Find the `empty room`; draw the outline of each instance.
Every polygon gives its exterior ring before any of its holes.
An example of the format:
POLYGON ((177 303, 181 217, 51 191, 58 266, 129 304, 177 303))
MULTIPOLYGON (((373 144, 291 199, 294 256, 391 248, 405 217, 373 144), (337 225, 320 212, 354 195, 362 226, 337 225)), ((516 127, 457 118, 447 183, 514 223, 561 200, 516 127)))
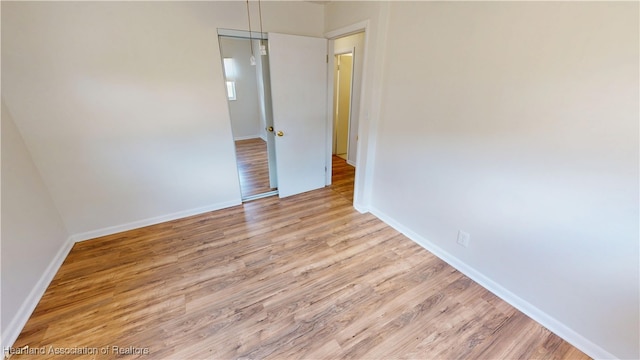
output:
POLYGON ((4 358, 19 359, 409 359, 640 359, 640 6, 639 2, 279 1, 235 1, 63 2, 1 1, 1 148, 0 339, 4 358))

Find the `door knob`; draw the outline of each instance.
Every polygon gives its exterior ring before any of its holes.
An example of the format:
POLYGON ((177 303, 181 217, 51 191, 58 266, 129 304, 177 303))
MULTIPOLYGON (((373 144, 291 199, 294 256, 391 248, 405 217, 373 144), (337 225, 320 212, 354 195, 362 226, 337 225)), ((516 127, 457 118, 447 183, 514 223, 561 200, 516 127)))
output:
POLYGON ((266 128, 267 131, 271 132, 275 131, 274 130, 273 126, 268 126, 270 127, 266 128))
POLYGON ((277 134, 277 136, 282 137, 284 135, 283 131, 278 131, 277 134))

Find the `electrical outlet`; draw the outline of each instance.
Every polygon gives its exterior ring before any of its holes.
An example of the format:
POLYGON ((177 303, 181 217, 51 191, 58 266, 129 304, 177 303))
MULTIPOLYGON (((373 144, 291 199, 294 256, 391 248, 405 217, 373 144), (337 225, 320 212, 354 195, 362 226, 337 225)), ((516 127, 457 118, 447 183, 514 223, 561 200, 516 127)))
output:
POLYGON ((470 234, 461 230, 459 230, 457 238, 457 243, 461 246, 466 248, 469 246, 470 238, 470 234))

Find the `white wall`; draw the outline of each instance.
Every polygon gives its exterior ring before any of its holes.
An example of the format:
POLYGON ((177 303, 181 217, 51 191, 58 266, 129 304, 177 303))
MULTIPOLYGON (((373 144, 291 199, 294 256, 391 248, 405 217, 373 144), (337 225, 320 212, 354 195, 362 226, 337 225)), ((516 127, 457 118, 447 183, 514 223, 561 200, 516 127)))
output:
MULTIPOLYGON (((77 239, 86 238, 239 203, 240 194, 216 28, 247 29, 245 2, 2 2, 2 86, 3 96, 70 233, 77 239)), ((304 2, 264 2, 262 6, 264 30, 318 36, 323 32, 323 6, 304 2)), ((253 27, 258 26, 257 6, 252 6, 253 27)))
MULTIPOLYGON (((223 58, 232 58, 235 75, 231 79, 227 73, 227 80, 232 80, 236 82, 236 100, 230 101, 229 106, 233 136, 237 140, 261 137, 261 115, 259 107, 260 103, 258 89, 256 65, 250 65, 251 50, 250 39, 243 39, 227 37, 222 37, 219 39, 223 58)), ((259 54, 253 54, 258 58, 259 54)))
POLYGON ((587 3, 395 2, 391 4, 383 88, 382 114, 378 133, 372 205, 374 212, 426 245, 502 290, 502 295, 527 302, 534 313, 554 324, 577 345, 593 356, 607 356, 607 352, 619 358, 639 358, 639 210, 638 205, 639 125, 639 72, 638 3, 587 3), (468 249, 455 243, 459 228, 472 234, 468 249))
POLYGON ((351 114, 349 140, 349 147, 347 156, 347 160, 350 164, 355 166, 356 162, 358 134, 358 128, 360 116, 360 107, 362 87, 362 81, 364 61, 365 37, 363 32, 334 40, 334 54, 338 54, 350 51, 354 51, 353 77, 352 82, 351 114))
POLYGON ((1 210, 2 216, 1 239, 1 308, 0 319, 1 348, 11 345, 19 333, 57 269, 69 250, 71 243, 67 242, 68 234, 48 192, 15 124, 2 100, 1 127, 1 210))

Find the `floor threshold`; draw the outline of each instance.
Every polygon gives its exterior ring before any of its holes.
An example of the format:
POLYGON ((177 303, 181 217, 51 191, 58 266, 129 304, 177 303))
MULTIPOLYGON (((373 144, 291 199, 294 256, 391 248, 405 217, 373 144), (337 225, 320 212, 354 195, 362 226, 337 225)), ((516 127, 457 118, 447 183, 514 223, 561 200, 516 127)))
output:
POLYGON ((245 197, 242 200, 243 203, 263 198, 272 196, 277 195, 279 194, 278 190, 275 190, 267 192, 253 195, 252 195, 245 197))

